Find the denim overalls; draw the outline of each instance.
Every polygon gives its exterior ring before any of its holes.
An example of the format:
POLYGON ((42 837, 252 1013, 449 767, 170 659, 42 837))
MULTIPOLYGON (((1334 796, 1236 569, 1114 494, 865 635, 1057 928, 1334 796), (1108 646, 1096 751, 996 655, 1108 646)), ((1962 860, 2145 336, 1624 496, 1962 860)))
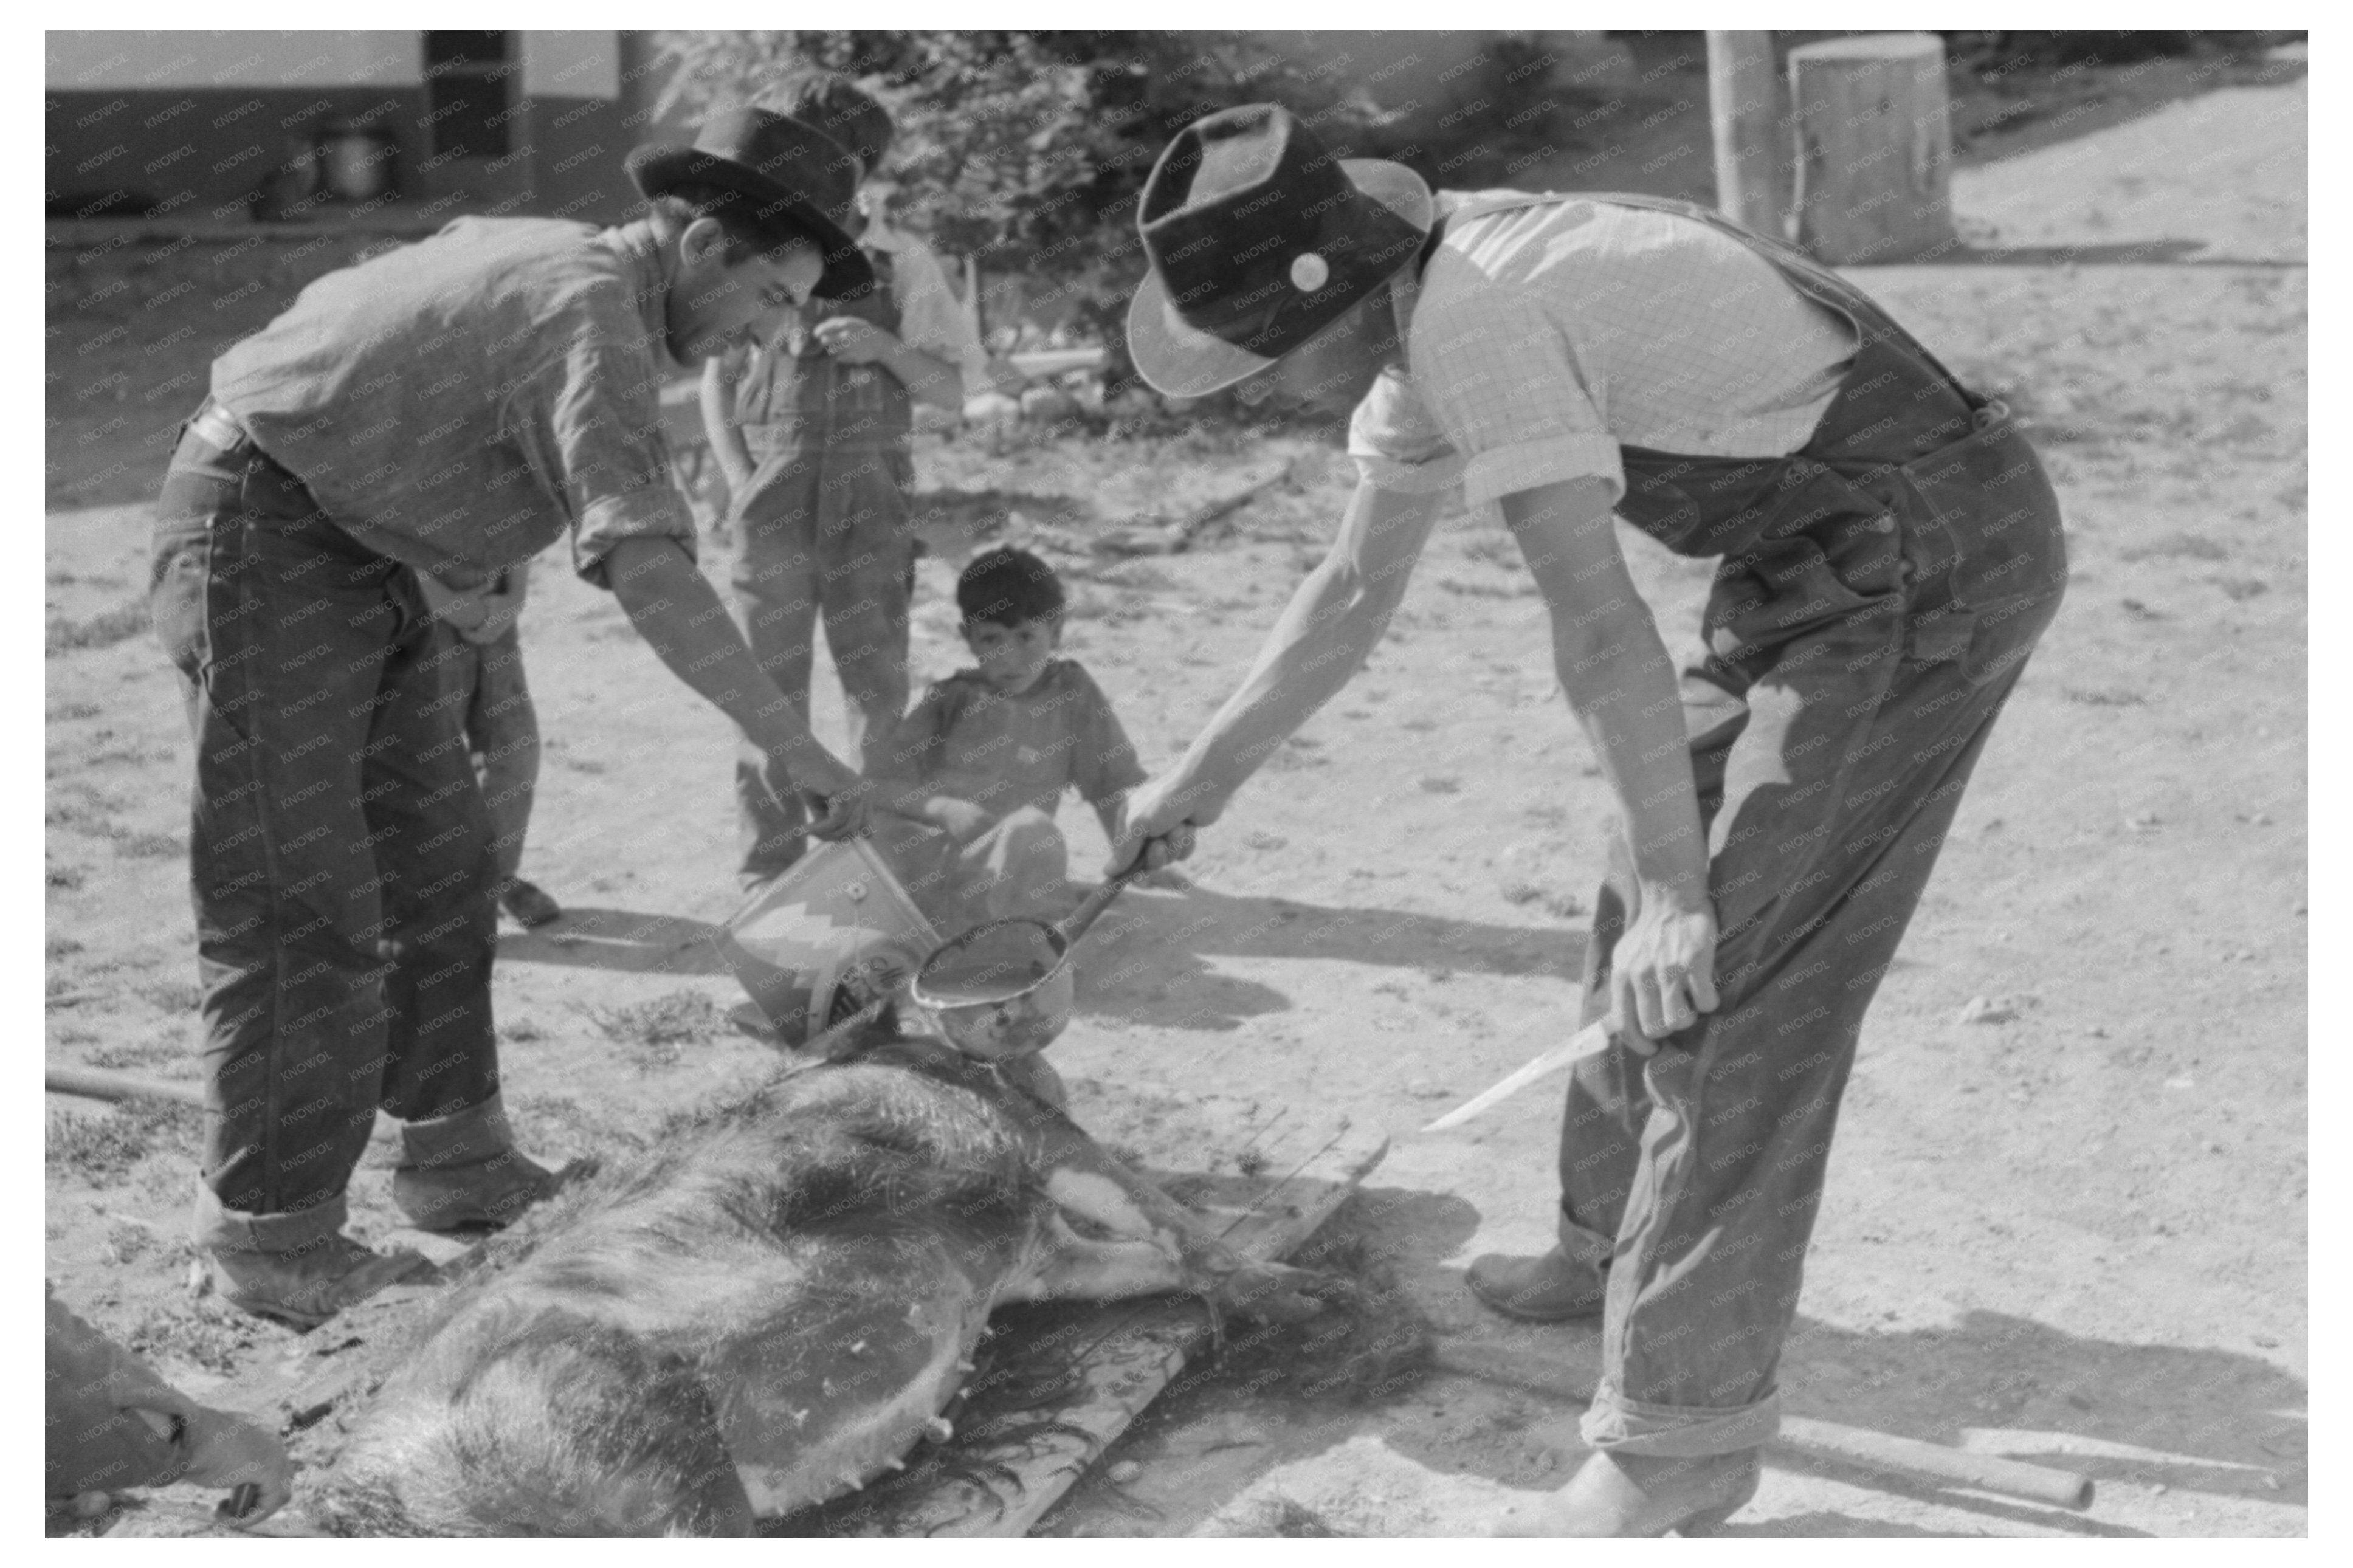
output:
MULTIPOLYGON (((1622 448, 1627 489, 1617 513, 1681 556, 1724 558, 1706 610, 1707 658, 1685 677, 1686 710, 1718 922, 1717 1009, 1646 1060, 1618 1047, 1579 1063, 1568 1090, 1561 1140, 1562 1244, 1572 1256, 1608 1266, 1602 1380, 1583 1430, 1592 1445, 1666 1457, 1728 1452, 1762 1443, 1778 1426, 1777 1363, 1796 1304, 1833 1126, 1865 1011, 1915 910, 1991 723, 2063 595, 2066 574, 2058 504, 2034 451, 2001 405, 1970 393, 1863 294, 1802 255, 1682 202, 1612 195, 1591 198, 1704 221, 1760 254, 1803 296, 1851 320, 1860 343, 1836 395, 1803 449, 1784 458, 1740 459, 1622 448)), ((1610 959, 1637 897, 1621 827, 1615 830, 1587 957, 1585 1021, 1606 1015, 1610 959)))
MULTIPOLYGON (((807 719, 815 628, 820 613, 845 694, 851 762, 871 773, 908 701, 909 609, 915 561, 907 496, 912 487, 912 396, 894 374, 879 364, 848 365, 826 354, 811 335, 816 324, 836 315, 858 316, 896 334, 902 322, 889 254, 869 248, 877 283, 852 300, 810 301, 738 384, 733 412, 756 469, 733 511, 738 551, 731 577, 741 623, 758 664, 807 719)), ((736 778, 745 879, 773 877, 798 858, 805 811, 799 797, 780 801, 765 787, 756 752, 740 752, 736 778)))

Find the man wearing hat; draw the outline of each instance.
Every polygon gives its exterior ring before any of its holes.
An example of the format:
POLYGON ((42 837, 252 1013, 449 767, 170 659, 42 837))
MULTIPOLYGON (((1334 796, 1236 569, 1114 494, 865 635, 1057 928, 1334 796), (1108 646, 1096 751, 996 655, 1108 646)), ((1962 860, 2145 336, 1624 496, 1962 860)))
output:
POLYGON ((1970 392, 1858 289, 1800 255, 1688 205, 1636 196, 1440 193, 1396 163, 1334 160, 1286 110, 1254 105, 1199 120, 1167 147, 1145 186, 1138 218, 1152 268, 1128 319, 1137 369, 1164 392, 1335 411, 1349 407, 1360 481, 1327 559, 1304 581, 1245 681, 1172 769, 1133 793, 1113 863, 1184 824, 1211 824, 1260 762, 1347 681, 1382 636, 1445 495, 1501 511, 1549 609, 1554 665, 1620 807, 1587 956, 1583 1017, 1609 1019, 1614 1042, 1576 1067, 1562 1125, 1558 1246, 1540 1258, 1480 1258, 1468 1283, 1493 1310, 1527 1321, 1600 1320, 1603 1374, 1582 1431, 1597 1452, 1563 1489, 1504 1524, 1514 1533, 1603 1535, 1708 1531, 1754 1494, 1758 1447, 1777 1430, 1778 1352, 1793 1314, 1834 1119, 1867 1004, 1893 956, 1997 712, 2064 589, 2057 502, 2032 450, 2000 405, 1970 392), (1620 557, 1612 512, 1683 556, 1723 558, 1704 619, 1705 658, 1679 676, 1620 557))
POLYGON ((494 923, 489 834, 463 732, 460 633, 483 634, 512 604, 494 585, 563 535, 580 574, 614 593, 639 634, 681 680, 726 713, 766 761, 769 787, 820 796, 822 836, 855 831, 867 792, 761 672, 694 562, 694 524, 670 484, 657 403, 662 379, 765 329, 815 291, 851 292, 870 275, 841 224, 852 195, 839 147, 810 129, 749 110, 713 119, 691 147, 641 147, 626 165, 651 210, 617 229, 542 219, 461 217, 429 239, 318 279, 276 321, 214 362, 209 397, 184 430, 160 498, 151 595, 157 632, 180 672, 196 751, 191 855, 204 999, 208 1106, 195 1221, 199 1280, 246 1310, 310 1326, 422 1264, 421 1258, 375 1253, 344 1235, 345 1187, 380 1108, 403 1124, 393 1197, 414 1223, 437 1229, 503 1224, 554 1180, 516 1150, 501 1108, 490 987, 494 923))

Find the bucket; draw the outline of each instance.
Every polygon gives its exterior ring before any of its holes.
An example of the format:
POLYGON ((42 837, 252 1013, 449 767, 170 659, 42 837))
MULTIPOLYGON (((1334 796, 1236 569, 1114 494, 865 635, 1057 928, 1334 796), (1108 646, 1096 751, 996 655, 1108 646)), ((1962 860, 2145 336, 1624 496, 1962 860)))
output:
POLYGON ((901 989, 940 945, 940 938, 878 856, 863 839, 816 844, 789 869, 756 891, 722 927, 714 943, 737 979, 784 1043, 796 1047, 860 1008, 901 989))
POLYGON ((396 144, 389 132, 362 125, 340 123, 322 128, 317 145, 327 189, 340 201, 365 202, 387 194, 392 189, 392 163, 396 144))

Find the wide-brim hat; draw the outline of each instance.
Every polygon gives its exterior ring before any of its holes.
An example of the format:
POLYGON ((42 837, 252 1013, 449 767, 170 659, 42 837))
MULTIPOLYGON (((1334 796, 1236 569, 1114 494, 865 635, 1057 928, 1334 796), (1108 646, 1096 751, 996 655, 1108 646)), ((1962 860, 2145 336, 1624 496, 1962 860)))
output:
POLYGON ((649 198, 673 194, 690 200, 702 212, 744 228, 767 244, 805 237, 821 248, 825 270, 814 292, 833 300, 858 293, 873 284, 873 269, 848 229, 857 187, 858 167, 855 155, 811 126, 769 110, 745 107, 717 114, 702 126, 691 146, 656 143, 638 146, 627 155, 624 168, 641 194, 649 198))
POLYGON ((1307 125, 1278 105, 1258 104, 1220 111, 1194 121, 1166 147, 1145 182, 1137 223, 1151 269, 1131 303, 1126 329, 1130 355, 1144 380, 1168 395, 1200 396, 1243 380, 1326 327, 1416 258, 1433 223, 1434 205, 1428 185, 1409 167, 1386 160, 1335 158, 1307 125))

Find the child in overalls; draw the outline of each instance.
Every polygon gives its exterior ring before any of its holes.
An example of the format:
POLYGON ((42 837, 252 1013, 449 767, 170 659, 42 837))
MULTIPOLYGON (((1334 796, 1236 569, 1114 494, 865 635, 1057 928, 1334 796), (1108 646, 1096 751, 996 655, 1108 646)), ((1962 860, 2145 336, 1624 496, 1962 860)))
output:
MULTIPOLYGON (((849 221, 875 273, 874 287, 849 299, 816 299, 787 320, 778 337, 706 365, 701 406, 708 437, 729 482, 737 552, 731 579, 744 635, 763 669, 807 717, 815 627, 820 613, 847 700, 849 752, 871 773, 908 702, 909 616, 916 546, 910 521, 913 400, 960 413, 964 396, 962 370, 971 334, 936 258, 923 243, 882 221, 889 183, 869 180, 896 133, 887 110, 842 77, 818 73, 790 81, 767 106, 839 142, 860 183, 865 226, 849 221)), ((804 805, 771 795, 748 753, 736 770, 744 885, 757 886, 788 868, 803 850, 804 805)))

